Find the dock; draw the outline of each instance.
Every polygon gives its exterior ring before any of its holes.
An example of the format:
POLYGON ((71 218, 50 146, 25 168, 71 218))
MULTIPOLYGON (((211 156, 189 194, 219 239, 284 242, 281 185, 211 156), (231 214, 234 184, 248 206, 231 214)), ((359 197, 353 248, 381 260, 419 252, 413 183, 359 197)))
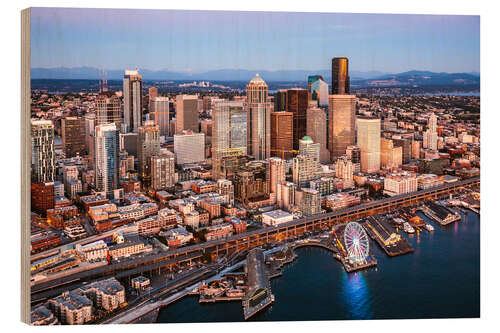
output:
POLYGON ((421 206, 421 211, 428 217, 437 222, 441 225, 444 226, 449 224, 460 220, 461 216, 457 213, 453 212, 448 208, 444 206, 438 204, 432 201, 426 201, 422 207, 421 206))
POLYGON ((247 257, 247 263, 248 289, 242 301, 244 318, 247 320, 274 302, 274 296, 271 292, 270 283, 265 265, 264 251, 258 247, 250 251, 247 257))
POLYGON ((370 216, 363 225, 363 226, 370 238, 373 239, 386 254, 391 257, 412 253, 414 250, 406 239, 397 233, 393 232, 393 228, 382 218, 378 216, 370 216))

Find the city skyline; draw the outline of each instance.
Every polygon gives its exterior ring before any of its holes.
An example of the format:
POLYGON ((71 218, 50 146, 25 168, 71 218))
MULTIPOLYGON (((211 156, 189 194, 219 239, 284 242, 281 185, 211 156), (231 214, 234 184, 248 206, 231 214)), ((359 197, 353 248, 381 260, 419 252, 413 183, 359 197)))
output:
POLYGON ((269 12, 235 12, 213 11, 90 9, 51 8, 32 8, 32 68, 77 67, 84 66, 109 69, 136 68, 194 73, 213 70, 230 69, 263 70, 310 70, 327 69, 331 53, 350 58, 351 71, 380 71, 386 73, 397 73, 412 70, 425 70, 437 72, 479 72, 479 16, 371 14, 303 13, 269 12))

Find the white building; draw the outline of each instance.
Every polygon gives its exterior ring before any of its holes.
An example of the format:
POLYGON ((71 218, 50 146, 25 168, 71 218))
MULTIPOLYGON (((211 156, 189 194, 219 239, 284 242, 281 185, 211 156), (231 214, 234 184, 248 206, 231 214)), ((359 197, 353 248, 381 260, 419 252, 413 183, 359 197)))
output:
POLYGON ((273 210, 275 211, 266 212, 262 214, 262 221, 263 225, 268 226, 276 226, 293 220, 293 215, 287 212, 280 210, 273 210))
POLYGON ((384 194, 391 196, 407 193, 414 192, 418 190, 418 182, 417 177, 415 173, 405 172, 401 172, 399 173, 395 173, 387 175, 384 181, 384 194))
POLYGON ((205 160, 205 133, 195 133, 191 131, 183 131, 182 133, 174 135, 174 151, 176 156, 177 164, 179 165, 191 163, 196 163, 201 162, 205 160))

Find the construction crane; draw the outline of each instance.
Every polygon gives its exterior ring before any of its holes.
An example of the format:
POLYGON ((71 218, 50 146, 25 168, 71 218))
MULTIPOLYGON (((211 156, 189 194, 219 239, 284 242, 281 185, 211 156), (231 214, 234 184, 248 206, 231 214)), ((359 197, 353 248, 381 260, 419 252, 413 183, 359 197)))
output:
POLYGON ((272 149, 270 150, 271 152, 274 151, 281 152, 282 158, 284 161, 285 159, 284 157, 285 153, 299 154, 299 151, 297 150, 290 150, 276 149, 272 149))

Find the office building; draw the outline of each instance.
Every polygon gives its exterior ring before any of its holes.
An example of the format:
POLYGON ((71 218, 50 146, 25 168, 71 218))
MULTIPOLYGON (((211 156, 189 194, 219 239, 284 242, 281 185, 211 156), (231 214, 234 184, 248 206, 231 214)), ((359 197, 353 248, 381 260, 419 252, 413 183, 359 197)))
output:
POLYGON ((327 116, 325 110, 321 108, 314 106, 310 106, 307 110, 306 132, 307 136, 311 138, 313 142, 320 144, 320 159, 321 163, 328 163, 330 160, 330 156, 329 152, 327 148, 327 116))
POLYGON ((313 157, 309 155, 304 155, 300 154, 294 158, 293 157, 292 168, 293 182, 300 188, 309 187, 309 183, 311 180, 319 178, 321 171, 321 167, 318 161, 313 157))
POLYGON ((295 88, 287 90, 287 111, 293 113, 293 146, 295 150, 298 150, 299 141, 302 137, 306 136, 306 117, 308 105, 308 91, 304 89, 295 88))
POLYGON ((429 149, 433 151, 437 151, 438 149, 438 144, 437 123, 437 116, 433 113, 432 113, 428 121, 428 129, 424 132, 423 139, 423 148, 429 149))
MULTIPOLYGON (((307 85, 307 89, 309 93, 310 97, 312 97, 312 93, 313 91, 312 87, 313 83, 319 80, 322 80, 323 82, 323 77, 320 75, 311 75, 309 76, 308 77, 308 81, 307 79, 308 84, 307 85)), ((328 95, 328 92, 327 93, 328 95)))
POLYGON ((275 104, 274 110, 277 111, 287 111, 287 90, 285 89, 279 89, 276 93, 274 102, 275 104))
POLYGON ((159 129, 159 136, 170 136, 170 101, 168 97, 153 97, 150 101, 151 106, 150 111, 154 113, 154 120, 156 125, 159 129))
POLYGON ((264 160, 270 157, 271 141, 271 113, 273 110, 273 105, 267 101, 268 97, 268 87, 264 80, 257 74, 247 85, 247 98, 248 114, 247 123, 248 127, 247 134, 247 152, 257 160, 264 160))
POLYGON ((94 135, 94 131, 96 124, 96 114, 94 113, 88 113, 84 116, 85 122, 85 147, 86 151, 90 154, 91 149, 90 148, 93 144, 93 139, 90 137, 94 135))
POLYGON ((278 207, 287 211, 291 211, 295 205, 295 198, 296 186, 294 183, 290 182, 284 182, 280 184, 278 184, 277 192, 278 190, 277 201, 278 207))
POLYGON ((183 131, 180 133, 174 135, 174 149, 176 160, 177 165, 180 165, 190 163, 196 163, 201 162, 205 160, 205 133, 196 133, 192 131, 183 131))
POLYGON ((115 93, 110 91, 100 92, 96 98, 96 121, 95 125, 100 125, 110 123, 115 123, 117 129, 121 129, 121 100, 115 93))
POLYGON ((381 167, 388 169, 396 169, 400 167, 403 163, 403 148, 394 146, 393 140, 389 139, 381 138, 380 149, 380 159, 381 167))
POLYGON ((145 185, 148 186, 151 178, 151 157, 160 154, 159 132, 158 127, 151 121, 146 121, 144 126, 139 127, 137 141, 137 145, 138 175, 145 185))
POLYGON ((330 152, 331 160, 334 161, 341 156, 345 154, 347 147, 355 144, 356 108, 356 95, 330 95, 329 98, 328 133, 328 148, 330 152))
MULTIPOLYGON (((138 70, 125 70, 125 74, 123 80, 123 94, 124 108, 123 106, 124 122, 129 132, 137 132, 142 123, 143 94, 142 89, 142 75, 138 74, 138 70)), ((120 126, 116 127, 120 129, 120 126)))
POLYGON ((402 149, 402 163, 405 164, 409 163, 411 159, 413 135, 413 133, 411 137, 395 136, 394 135, 392 139, 394 146, 395 147, 401 147, 402 149))
POLYGON ((250 161, 250 162, 239 167, 235 173, 233 182, 234 186, 234 195, 236 200, 243 204, 251 207, 254 205, 259 205, 260 201, 265 203, 262 205, 268 205, 270 189, 269 184, 269 164, 264 161, 250 161))
POLYGON ((381 124, 380 119, 371 117, 357 117, 357 144, 361 151, 361 171, 368 173, 373 173, 380 170, 380 142, 381 124))
POLYGON ((158 88, 154 87, 150 87, 148 90, 149 109, 150 114, 152 111, 153 113, 153 107, 152 103, 155 98, 159 96, 158 93, 158 88))
POLYGON ((31 163, 32 167, 32 181, 38 183, 53 182, 55 173, 55 162, 54 139, 54 126, 51 120, 31 120, 31 153, 32 159, 31 163))
POLYGON ((287 159, 292 157, 291 151, 293 150, 293 113, 284 111, 277 112, 271 112, 271 156, 280 157, 287 159))
POLYGON ((54 182, 48 182, 44 183, 31 183, 31 210, 44 216, 45 216, 47 210, 55 208, 54 182))
POLYGON ((86 151, 85 146, 85 123, 84 118, 78 117, 66 117, 61 120, 61 124, 62 140, 66 159, 67 158, 78 156, 84 156, 86 151))
POLYGON ((417 191, 418 187, 418 181, 417 177, 415 173, 405 172, 398 173, 394 173, 386 176, 384 182, 384 194, 391 196, 407 193, 413 192, 417 191))
POLYGON ((348 69, 348 59, 344 57, 337 57, 332 59, 332 94, 339 95, 350 94, 350 81, 348 69))
POLYGON ((176 95, 176 133, 180 133, 184 130, 189 130, 195 133, 199 133, 199 118, 198 99, 198 95, 176 95))
POLYGON ((212 128, 212 161, 213 179, 220 179, 220 162, 223 157, 237 155, 247 155, 247 115, 243 102, 237 101, 218 100, 214 104, 214 108, 212 116, 213 121, 212 128))
POLYGON ((319 143, 315 143, 309 136, 304 136, 303 138, 299 140, 299 154, 307 156, 313 158, 316 162, 320 163, 320 152, 321 148, 319 143))
POLYGON ((119 157, 119 131, 114 123, 95 126, 95 167, 96 187, 98 191, 105 192, 108 198, 112 196, 113 190, 118 187, 119 157))
POLYGON ((314 100, 318 101, 318 105, 321 107, 328 107, 329 101, 329 88, 327 83, 322 79, 318 79, 312 83, 310 89, 311 99, 314 100))
POLYGON ((346 155, 351 161, 353 165, 353 171, 356 172, 360 172, 361 170, 361 149, 357 146, 348 146, 346 150, 346 155))

